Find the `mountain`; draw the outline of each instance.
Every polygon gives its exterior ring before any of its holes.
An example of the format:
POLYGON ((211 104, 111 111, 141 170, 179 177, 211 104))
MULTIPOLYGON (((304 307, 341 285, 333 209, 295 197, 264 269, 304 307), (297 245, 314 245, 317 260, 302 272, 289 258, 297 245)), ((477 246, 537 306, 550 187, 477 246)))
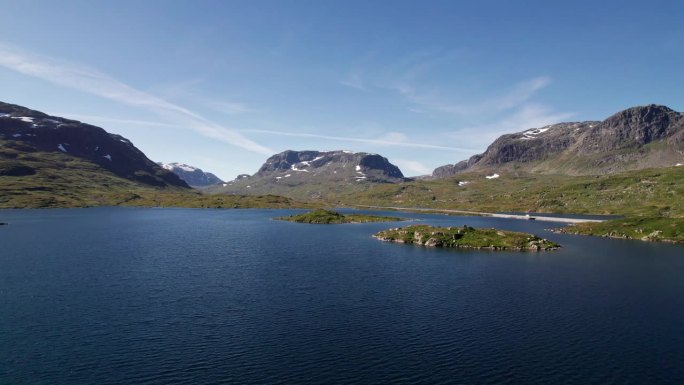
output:
POLYGON ((348 151, 333 151, 329 152, 307 151, 285 151, 267 159, 255 176, 268 177, 283 174, 289 174, 293 172, 309 179, 322 178, 327 178, 346 181, 360 181, 364 180, 378 182, 394 182, 403 179, 403 175, 397 166, 393 165, 385 158, 377 154, 355 153, 348 151))
POLYGON ((371 185, 385 183, 398 183, 406 180, 398 167, 389 162, 386 158, 376 154, 358 153, 347 151, 332 151, 328 152, 310 151, 286 151, 270 157, 253 176, 241 175, 233 181, 210 188, 210 192, 253 194, 272 193, 297 198, 316 198, 328 197, 342 192, 359 191, 365 190, 371 185))
MULTIPOLYGON (((104 129, 77 121, 49 115, 20 106, 0 102, 0 137, 4 159, 13 159, 18 167, 23 159, 29 159, 26 154, 35 153, 55 153, 88 161, 120 177, 143 184, 158 187, 171 186, 188 188, 187 184, 173 173, 163 169, 149 159, 127 139, 119 135, 108 133, 104 129)), ((36 170, 30 171, 29 166, 23 165, 19 173, 28 174, 35 173, 36 170)), ((19 171, 5 170, 3 175, 10 175, 19 171)))
POLYGON ((138 190, 168 189, 181 191, 189 190, 189 186, 173 173, 164 169, 149 159, 127 139, 119 135, 108 133, 104 129, 77 121, 49 115, 20 106, 0 102, 0 205, 6 207, 42 207, 110 204, 114 195, 127 196, 138 190))
POLYGON ((495 172, 500 171, 520 171, 550 174, 585 175, 595 175, 658 167, 670 167, 684 162, 684 114, 661 105, 649 105, 630 108, 601 121, 562 123, 527 130, 519 133, 503 135, 496 140, 482 153, 455 164, 438 167, 431 175, 435 178, 443 178, 467 171, 495 172))
POLYGON ((198 168, 184 164, 178 163, 167 163, 157 162, 161 167, 172 172, 178 176, 189 185, 193 187, 204 187, 219 183, 223 183, 223 181, 213 174, 202 170, 198 168))

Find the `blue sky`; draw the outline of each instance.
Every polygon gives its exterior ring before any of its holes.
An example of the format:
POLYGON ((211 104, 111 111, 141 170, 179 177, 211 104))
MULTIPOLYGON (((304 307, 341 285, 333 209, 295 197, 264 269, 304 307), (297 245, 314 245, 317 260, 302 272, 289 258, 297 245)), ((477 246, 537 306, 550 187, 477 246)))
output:
POLYGON ((410 176, 428 173, 437 166, 457 162, 483 150, 499 135, 562 121, 600 120, 626 107, 654 103, 684 111, 684 19, 684 1, 568 1, 564 2, 534 1, 183 1, 0 1, 0 100, 87 122, 125 136, 155 161, 190 163, 230 180, 240 173, 253 174, 269 155, 284 150, 351 150, 383 154, 410 176))

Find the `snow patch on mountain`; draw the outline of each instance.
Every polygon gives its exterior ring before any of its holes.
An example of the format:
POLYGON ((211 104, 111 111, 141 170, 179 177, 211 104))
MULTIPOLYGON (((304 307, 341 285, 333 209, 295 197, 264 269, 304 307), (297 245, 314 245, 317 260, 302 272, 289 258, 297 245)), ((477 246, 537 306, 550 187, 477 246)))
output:
POLYGON ((14 119, 18 119, 24 122, 31 123, 33 123, 34 119, 33 117, 11 117, 14 119))
MULTIPOLYGON (((302 172, 309 172, 309 170, 301 169, 297 168, 297 164, 293 164, 291 167, 292 172, 293 171, 302 172)), ((309 162, 302 162, 299 164, 307 163, 309 162)))
MULTIPOLYGON (((180 169, 184 171, 191 172, 198 170, 197 168, 190 166, 186 164, 177 163, 173 162, 175 163, 162 163, 161 166, 165 169, 171 171, 175 170, 173 169, 175 168, 180 169)), ((120 141, 124 142, 124 139, 120 141)))
POLYGON ((527 140, 536 138, 537 136, 546 132, 547 131, 552 127, 548 126, 545 127, 528 130, 523 132, 523 140, 527 140))

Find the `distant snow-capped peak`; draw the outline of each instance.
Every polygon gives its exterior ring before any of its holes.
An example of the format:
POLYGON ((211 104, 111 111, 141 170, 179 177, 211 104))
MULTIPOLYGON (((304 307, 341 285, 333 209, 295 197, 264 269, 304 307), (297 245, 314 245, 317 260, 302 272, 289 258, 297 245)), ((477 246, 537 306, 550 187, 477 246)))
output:
POLYGON ((165 169, 171 171, 174 169, 180 169, 184 171, 191 172, 195 171, 200 169, 185 164, 174 162, 172 163, 161 163, 161 166, 165 169))

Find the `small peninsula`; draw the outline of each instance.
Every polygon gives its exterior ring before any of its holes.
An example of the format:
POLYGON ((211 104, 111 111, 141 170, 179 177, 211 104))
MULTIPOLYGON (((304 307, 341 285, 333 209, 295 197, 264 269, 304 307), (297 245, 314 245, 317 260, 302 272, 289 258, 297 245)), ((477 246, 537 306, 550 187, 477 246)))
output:
POLYGON ((561 248, 559 244, 536 236, 531 234, 493 229, 474 228, 469 226, 457 227, 436 227, 425 225, 414 225, 401 228, 394 228, 376 233, 373 237, 382 241, 411 244, 430 247, 481 249, 509 251, 541 251, 554 250, 561 248))
POLYGON ((357 214, 344 215, 335 211, 322 209, 317 209, 306 213, 284 217, 273 218, 275 219, 300 223, 319 224, 332 224, 355 223, 386 222, 403 221, 404 219, 396 217, 380 216, 357 214))

